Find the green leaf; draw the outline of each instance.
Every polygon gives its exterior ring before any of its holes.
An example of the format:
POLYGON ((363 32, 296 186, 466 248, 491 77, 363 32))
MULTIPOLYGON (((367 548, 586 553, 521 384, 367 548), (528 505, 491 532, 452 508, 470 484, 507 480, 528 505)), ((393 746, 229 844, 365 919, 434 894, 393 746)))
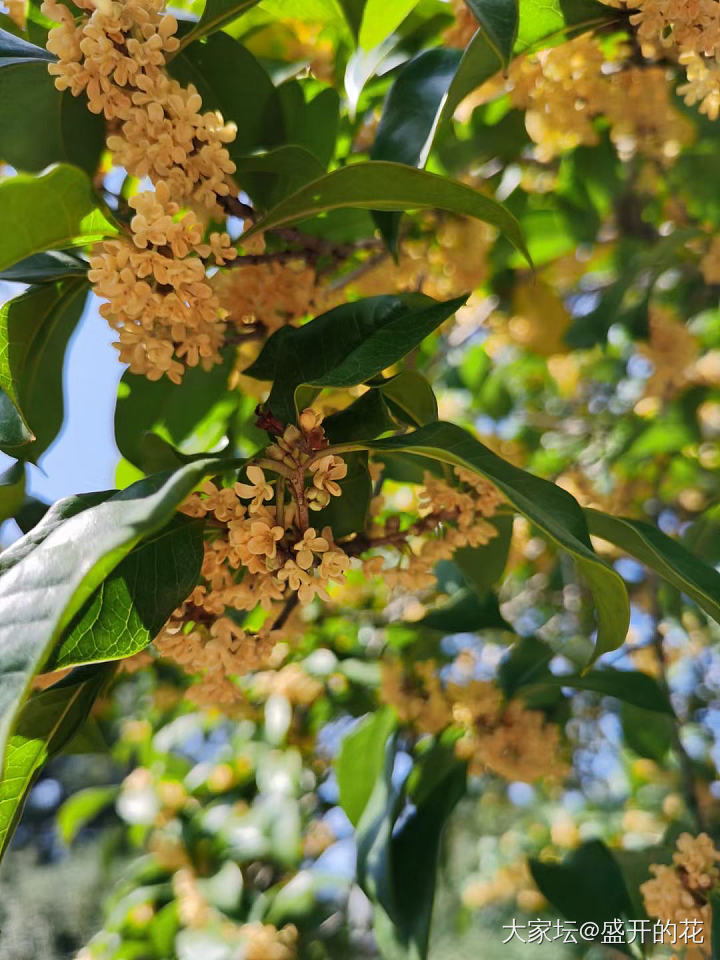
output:
POLYGON ((689 596, 716 621, 720 623, 720 573, 688 551, 682 544, 666 535, 650 524, 622 517, 615 517, 590 508, 585 511, 590 533, 612 543, 658 573, 663 578, 689 596))
POLYGON ((343 410, 331 415, 324 420, 323 425, 326 435, 331 443, 346 442, 354 440, 366 440, 374 438, 385 432, 397 429, 398 425, 390 413, 380 388, 372 388, 343 410))
POLYGON ((171 520, 176 509, 202 477, 217 467, 215 461, 203 461, 183 468, 170 476, 141 481, 98 505, 83 511, 55 527, 42 541, 0 577, 0 754, 4 757, 8 738, 16 715, 29 689, 33 676, 42 669, 72 618, 99 586, 140 541, 161 529, 171 520))
POLYGON ((47 69, 47 63, 39 59, 4 61, 0 58, 0 159, 23 171, 36 172, 56 162, 73 164, 92 174, 96 171, 105 143, 105 125, 102 117, 89 111, 86 96, 75 97, 68 91, 58 91, 47 69))
POLYGON ((284 327, 270 338, 253 365, 245 371, 247 375, 261 379, 274 379, 273 388, 268 402, 276 416, 287 422, 294 418, 294 391, 301 382, 320 387, 334 386, 343 387, 354 386, 372 378, 399 360, 456 311, 466 301, 465 297, 439 303, 419 293, 371 297, 341 305, 298 328, 284 327))
POLYGON ((367 524, 370 502, 372 495, 372 484, 368 468, 368 458, 366 452, 354 452, 344 457, 347 467, 347 476, 339 483, 343 494, 339 497, 333 497, 327 507, 316 513, 311 515, 311 522, 319 530, 326 526, 330 526, 336 539, 364 530, 367 524))
MULTIPOLYGON (((383 110, 370 155, 373 161, 393 161, 421 168, 426 165, 440 116, 440 111, 461 56, 460 51, 449 48, 434 48, 420 53, 403 67, 385 99, 383 110)), ((396 251, 400 218, 400 213, 378 213, 375 219, 390 250, 396 251)))
MULTIPOLYGON (((548 675, 540 683, 546 685, 592 691, 617 698, 622 701, 646 712, 655 712, 673 716, 673 710, 667 695, 654 678, 639 671, 605 669, 593 670, 581 675, 548 675)), ((535 686, 536 680, 530 680, 528 685, 535 686)))
POLYGON ((304 147, 293 143, 280 146, 269 152, 235 158, 238 179, 255 202, 266 206, 278 202, 307 183, 324 175, 325 168, 313 153, 304 147))
POLYGON ((0 856, 4 853, 20 817, 25 799, 39 771, 49 759, 60 751, 86 719, 94 701, 111 674, 112 668, 103 667, 77 677, 71 675, 64 680, 30 698, 20 713, 7 747, 0 783, 0 856))
POLYGON ((597 610, 598 630, 595 652, 596 657, 621 645, 624 641, 629 623, 629 603, 622 578, 596 555, 591 547, 584 515, 574 498, 557 486, 513 466, 500 458, 465 431, 453 424, 440 421, 423 427, 408 435, 377 440, 363 445, 372 451, 413 453, 443 462, 462 466, 484 476, 500 490, 516 510, 524 515, 555 543, 570 553, 592 589, 597 610))
POLYGON ((40 520, 21 538, 5 549, 0 552, 0 576, 24 558, 51 533, 67 519, 79 513, 108 499, 115 491, 107 491, 88 494, 83 494, 62 499, 46 510, 40 520))
POLYGON ((427 752, 420 762, 426 769, 414 777, 413 804, 403 809, 403 789, 394 782, 394 737, 386 743, 384 765, 375 782, 357 826, 357 871, 360 884, 375 905, 373 929, 384 958, 408 957, 414 960, 425 960, 427 955, 441 837, 449 816, 465 790, 465 766, 456 762, 447 763, 444 756, 449 749, 441 743, 427 752))
POLYGON ((18 461, 0 475, 0 526, 6 520, 13 517, 25 501, 25 464, 18 461))
POLYGON ((501 615, 496 594, 488 592, 480 596, 473 590, 460 589, 447 602, 429 611, 420 622, 421 626, 440 631, 446 634, 477 632, 484 629, 511 630, 510 626, 501 615))
POLYGON ((531 859, 529 865, 532 876, 540 891, 566 918, 581 924, 587 922, 599 924, 601 931, 604 922, 634 915, 633 906, 627 891, 622 873, 611 853, 602 841, 592 840, 585 843, 572 853, 561 863, 543 862, 531 859))
POLYGON ((77 791, 66 800, 58 812, 56 820, 58 831, 64 843, 68 845, 72 843, 81 829, 113 803, 118 793, 118 786, 111 786, 89 787, 77 791))
POLYGON ((513 517, 499 515, 488 520, 498 531, 498 535, 481 547, 464 547, 455 551, 452 560, 462 572, 470 586, 479 591, 485 590, 497 582, 501 578, 506 566, 512 537, 513 517))
MULTIPOLYGON (((562 36, 619 19, 617 12, 592 0, 522 0, 519 7, 519 19, 517 27, 517 38, 513 48, 515 55, 553 43, 562 36)), ((501 49, 486 30, 481 29, 476 33, 464 53, 442 111, 442 118, 451 117, 460 102, 471 92, 495 74, 503 64, 501 49)), ((490 0, 491 7, 504 6, 503 0, 490 0)), ((475 0, 474 6, 487 7, 486 0, 475 0)))
POLYGON ((244 157, 264 147, 271 147, 283 142, 285 133, 279 98, 268 74, 247 48, 225 33, 218 32, 199 43, 192 44, 177 54, 168 65, 171 75, 184 85, 194 84, 203 101, 203 110, 220 110, 226 122, 234 122, 238 128, 235 139, 228 147, 232 160, 244 157))
POLYGON ((258 0, 206 0, 204 11, 198 23, 181 39, 179 50, 183 50, 189 44, 200 38, 211 34, 237 18, 257 4, 258 0))
POLYGON ((52 282, 73 277, 82 277, 87 275, 88 263, 80 258, 68 253, 60 251, 52 251, 45 253, 40 253, 29 257, 0 272, 0 280, 33 284, 52 282))
POLYGON ((58 433, 63 421, 62 371, 66 346, 83 310, 88 289, 87 280, 78 278, 55 284, 34 287, 18 298, 8 301, 0 311, 0 387, 14 407, 16 423, 6 407, 6 417, 0 417, 0 448, 16 456, 36 462, 58 433), (20 436, 25 437, 21 443, 16 443, 20 436))
POLYGON ((415 370, 406 370, 384 381, 378 388, 390 409, 402 421, 414 426, 421 426, 437 420, 438 416, 437 399, 427 379, 415 370))
POLYGON ((201 525, 185 517, 177 517, 167 527, 141 542, 115 569, 73 618, 57 648, 51 654, 45 669, 51 670, 88 663, 122 659, 141 651, 152 641, 173 611, 187 598, 198 581, 203 554, 201 525))
POLYGON ((343 738, 339 754, 335 764, 335 770, 339 791, 339 803, 353 825, 357 827, 376 781, 382 770, 385 756, 385 744, 396 724, 394 713, 388 708, 382 708, 364 719, 343 738))
POLYGON ((385 0, 366 0, 358 37, 360 46, 365 50, 369 50, 375 47, 389 36, 394 31, 417 4, 419 0, 393 0, 393 3, 389 3, 385 0))
POLYGON ((674 718, 636 706, 627 702, 622 702, 620 714, 624 739, 628 746, 640 756, 651 759, 658 763, 662 763, 666 756, 672 744, 674 735, 674 718))
POLYGON ((0 236, 0 271, 36 253, 56 248, 71 246, 82 246, 99 241, 117 231, 97 208, 87 175, 77 168, 60 164, 37 176, 23 174, 0 181, 0 223, 13 225, 13 229, 5 229, 0 236))
POLYGON ((45 49, 28 42, 4 30, 0 30, 0 58, 17 59, 38 59, 46 62, 54 60, 56 58, 45 49))
POLYGON ((143 377, 126 372, 120 382, 115 412, 115 437, 119 450, 126 459, 142 469, 149 469, 149 458, 152 452, 147 440, 152 436, 160 437, 184 454, 191 455, 214 450, 226 434, 229 421, 237 406, 239 395, 228 389, 228 379, 233 363, 232 353, 228 352, 223 362, 206 371, 199 367, 188 369, 180 385, 173 384, 165 378, 152 382, 143 377))
POLYGON ((348 207, 375 210, 401 211, 437 208, 461 215, 471 216, 492 224, 500 229, 521 252, 525 252, 525 245, 519 225, 515 218, 503 205, 479 192, 456 181, 400 164, 382 161, 368 161, 339 168, 319 179, 310 183, 278 204, 244 234, 244 239, 257 232, 269 230, 311 217, 326 211, 348 207))
POLYGON ((503 66, 507 66, 511 58, 518 32, 519 18, 518 0, 465 0, 465 1, 482 28, 503 66))
POLYGON ((362 21, 366 0, 338 0, 340 6, 353 35, 357 40, 362 21))

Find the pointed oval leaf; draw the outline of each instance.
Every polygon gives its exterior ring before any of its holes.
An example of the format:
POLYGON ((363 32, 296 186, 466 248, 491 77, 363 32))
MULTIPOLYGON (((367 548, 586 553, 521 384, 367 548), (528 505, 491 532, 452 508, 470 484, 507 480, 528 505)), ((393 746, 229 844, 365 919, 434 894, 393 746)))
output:
POLYGON ((52 61, 57 59, 45 49, 28 42, 4 30, 0 30, 0 58, 17 59, 36 59, 44 61, 52 61))
POLYGON ((256 5, 259 0, 206 0, 204 11, 199 21, 180 41, 179 50, 183 50, 189 44, 220 29, 256 5))
POLYGON ((388 37, 401 23, 417 4, 419 0, 393 0, 392 4, 384 0, 366 0, 359 30, 359 44, 364 50, 369 50, 375 47, 388 37))
POLYGON ((66 346, 83 310, 88 290, 87 280, 79 278, 52 285, 34 287, 21 296, 7 302, 0 311, 0 387, 13 404, 19 417, 30 435, 30 440, 18 445, 13 442, 13 436, 4 435, 0 424, 0 447, 16 456, 35 462, 59 432, 63 419, 62 373, 66 346))
POLYGON ((34 254, 56 248, 85 245, 96 242, 116 233, 116 229, 97 208, 90 183, 85 173, 76 167, 60 164, 37 176, 23 174, 3 180, 0 184, 0 224, 13 224, 13 229, 4 229, 0 235, 0 271, 34 254))
POLYGON ((37 59, 8 63, 0 59, 0 158, 17 169, 29 172, 39 171, 54 163, 63 162, 74 164, 91 174, 95 172, 104 147, 105 129, 103 118, 88 111, 86 96, 75 97, 68 91, 58 91, 44 61, 37 59))
POLYGON ((464 467, 483 475, 499 489, 513 506, 559 546, 571 554, 591 587, 597 610, 598 627, 595 657, 616 648, 624 642, 629 623, 629 602, 622 578, 595 554, 590 544, 587 526, 582 510, 573 497, 556 485, 532 475, 504 461, 459 426, 441 421, 423 427, 408 435, 377 440, 363 445, 376 452, 405 452, 464 467))
POLYGON ((0 577, 0 755, 5 756, 8 738, 18 711, 29 689, 33 676, 43 668, 56 644, 76 613, 100 585, 139 542, 163 527, 171 520, 178 506, 204 475, 216 469, 217 461, 203 461, 185 467, 168 477, 141 481, 101 504, 83 511, 53 529, 51 533, 0 577))
POLYGON ((140 652, 152 641, 174 609, 186 599, 198 581, 203 554, 201 524, 179 516, 162 530, 141 542, 117 567, 75 616, 44 669, 53 670, 90 663, 122 659, 140 652))
POLYGON ((0 280, 32 284, 47 283, 69 278, 86 276, 88 268, 88 263, 75 255, 61 251, 52 251, 33 255, 5 269, 0 272, 0 280))
POLYGON ((519 20, 518 0, 465 0, 468 6, 484 31, 490 43, 497 54, 503 66, 507 66, 511 58, 518 32, 519 20))
POLYGON ((394 296, 377 296, 341 305, 298 328, 286 327, 270 338, 257 360, 246 372, 250 376, 275 380, 268 403, 277 417, 286 422, 294 419, 294 390, 301 382, 320 387, 347 387, 363 383, 398 361, 455 312, 465 302, 466 297, 439 303, 421 294, 405 294, 394 296))
POLYGON ((26 797, 36 777, 46 762, 59 752, 86 720, 96 697, 111 674, 112 669, 104 666, 95 669, 90 676, 86 673, 77 678, 69 677, 63 682, 34 695, 26 704, 20 714, 10 739, 0 780, 0 857, 4 853, 19 820, 26 797))
POLYGON ((520 226, 514 216, 499 202, 465 185, 442 176, 411 168, 403 164, 381 161, 369 161, 339 168, 321 178, 306 185, 273 208, 246 233, 244 237, 309 218, 326 211, 346 207, 376 210, 403 211, 435 208, 480 219, 499 228, 522 253, 527 256, 525 244, 520 226))
POLYGON ((612 543, 651 569, 691 598, 716 621, 720 623, 720 573, 713 567, 699 559, 681 544, 650 524, 628 518, 611 516, 595 509, 586 509, 585 513, 591 534, 612 543))

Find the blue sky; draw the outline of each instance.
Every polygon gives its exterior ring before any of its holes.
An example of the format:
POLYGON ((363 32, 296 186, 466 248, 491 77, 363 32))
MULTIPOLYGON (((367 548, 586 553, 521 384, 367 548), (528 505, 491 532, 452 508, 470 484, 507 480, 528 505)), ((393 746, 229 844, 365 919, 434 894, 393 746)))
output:
MULTIPOLYGON (((112 345, 114 335, 103 318, 98 315, 98 299, 91 295, 66 352, 63 376, 64 388, 65 420, 60 434, 40 459, 38 468, 28 464, 28 492, 49 503, 71 494, 115 487, 114 475, 119 456, 114 440, 113 417, 118 382, 124 370, 112 345)), ((21 285, 0 283, 0 303, 21 291, 21 285)), ((18 535, 17 527, 11 522, 4 527, 2 539, 6 543, 18 535)), ((0 453, 0 473, 13 463, 12 459, 0 453)))

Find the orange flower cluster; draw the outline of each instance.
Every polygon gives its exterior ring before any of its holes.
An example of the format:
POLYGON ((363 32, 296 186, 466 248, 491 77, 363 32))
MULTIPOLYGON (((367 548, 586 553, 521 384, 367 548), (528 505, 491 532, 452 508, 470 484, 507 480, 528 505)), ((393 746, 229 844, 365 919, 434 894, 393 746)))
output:
POLYGON ((599 141, 594 119, 603 115, 610 122, 610 135, 621 157, 628 158, 637 151, 662 162, 669 162, 677 155, 681 147, 692 139, 693 127, 671 103, 667 72, 661 67, 621 67, 628 50, 620 43, 610 53, 589 33, 531 57, 515 60, 510 69, 510 96, 514 105, 526 110, 526 128, 536 147, 538 158, 545 161, 582 144, 593 145, 599 141))
POLYGON ((491 683, 473 680, 463 684, 451 683, 444 686, 440 680, 437 664, 431 660, 413 665, 413 674, 407 674, 398 662, 383 663, 381 699, 394 708, 401 722, 412 725, 418 733, 436 734, 449 727, 459 728, 462 733, 455 746, 457 757, 468 761, 470 774, 479 775, 489 770, 509 780, 531 782, 545 776, 563 776, 566 765, 559 759, 560 733, 555 725, 547 723, 542 712, 527 709, 517 700, 504 705, 501 691, 491 683))
POLYGON ((680 929, 683 921, 692 921, 702 924, 704 947, 688 946, 684 955, 687 960, 701 960, 710 956, 711 908, 709 902, 709 893, 718 886, 720 854, 707 834, 701 834, 696 837, 684 832, 678 839, 672 865, 653 865, 649 868, 654 877, 640 886, 647 913, 666 923, 678 924, 680 929))
POLYGON ((213 232, 204 243, 205 224, 191 211, 180 217, 180 205, 193 205, 203 218, 224 216, 218 200, 231 192, 229 178, 235 169, 226 145, 234 139, 236 129, 215 112, 202 112, 202 99, 192 84, 185 88, 165 73, 166 56, 178 50, 176 18, 162 12, 163 0, 80 1, 78 5, 90 14, 76 24, 68 7, 54 0, 43 0, 42 12, 60 24, 49 32, 47 48, 59 58, 48 67, 58 89, 87 94, 90 111, 103 114, 113 127, 107 142, 115 163, 136 179, 149 177, 156 190, 140 193, 129 202, 136 212, 130 224, 130 236, 107 242, 91 257, 90 278, 98 295, 109 300, 100 310, 119 335, 120 356, 132 371, 156 380, 165 375, 178 384, 186 367, 202 363, 206 369, 219 361, 224 332, 224 311, 205 274, 205 261, 211 256, 219 266, 237 256, 226 233, 213 232))
MULTIPOLYGON (((427 472, 424 476, 424 487, 420 494, 420 520, 408 530, 400 533, 394 525, 393 517, 370 535, 369 547, 391 544, 405 547, 397 566, 387 569, 382 566, 382 557, 370 554, 364 561, 365 571, 369 576, 381 572, 386 583, 392 587, 399 586, 410 591, 431 587, 436 581, 432 570, 439 561, 451 558, 456 549, 467 546, 478 547, 486 544, 497 535, 497 529, 486 520, 494 515, 503 498, 493 485, 482 477, 457 466, 454 472, 461 486, 451 486, 427 472)), ((381 496, 374 501, 373 512, 382 512, 384 502, 381 496)))

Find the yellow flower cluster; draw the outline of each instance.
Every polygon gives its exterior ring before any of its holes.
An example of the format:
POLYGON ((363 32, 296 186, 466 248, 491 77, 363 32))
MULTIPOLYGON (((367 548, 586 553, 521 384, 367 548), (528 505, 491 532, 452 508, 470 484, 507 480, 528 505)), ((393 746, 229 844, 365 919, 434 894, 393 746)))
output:
POLYGON ((595 145, 599 140, 595 119, 604 115, 610 123, 610 135, 622 158, 640 152, 663 162, 671 161, 692 137, 693 127, 671 104, 667 72, 658 66, 621 68, 627 49, 618 44, 610 54, 590 35, 584 35, 561 45, 513 62, 510 69, 510 97, 513 104, 526 110, 526 126, 540 160, 547 161, 564 152, 580 145, 595 145))
POLYGON ((26 22, 26 10, 27 4, 26 0, 4 0, 4 5, 11 20, 24 31, 26 22))
POLYGON ((191 691, 194 700, 229 704, 240 700, 240 693, 229 678, 266 665, 276 638, 271 628, 252 635, 239 628, 227 611, 251 611, 259 605, 270 611, 275 603, 291 601, 295 595, 304 606, 317 596, 328 600, 327 586, 332 582, 342 582, 350 561, 344 550, 335 543, 332 531, 327 525, 320 531, 309 525, 310 512, 320 510, 342 492, 339 482, 348 470, 342 458, 322 451, 327 444, 319 415, 307 408, 300 416, 300 427, 288 426, 282 435, 264 451, 267 462, 278 476, 271 484, 260 466, 253 464, 246 468, 247 481, 222 488, 207 480, 200 491, 192 494, 181 509, 186 515, 210 519, 210 537, 206 543, 202 569, 203 582, 197 586, 186 603, 176 611, 155 642, 158 651, 179 663, 189 675, 206 671, 204 680, 191 691))
POLYGON ((471 880, 462 892, 462 900, 465 906, 471 909, 482 909, 489 905, 514 899, 519 908, 528 912, 536 913, 546 908, 547 902, 535 886, 526 859, 521 859, 498 870, 496 874, 489 879, 471 880))
POLYGON ((496 234, 492 227, 478 220, 454 218, 439 218, 432 216, 425 220, 428 236, 417 239, 407 239, 402 242, 397 264, 386 258, 353 283, 352 287, 364 296, 387 293, 390 288, 405 293, 418 291, 438 299, 450 298, 478 288, 486 279, 488 274, 487 256, 496 234))
MULTIPOLYGON (((238 925, 227 921, 222 924, 222 928, 228 940, 237 941, 241 952, 236 956, 242 956, 244 960, 295 960, 298 934, 296 926, 289 924, 278 930, 274 925, 257 922, 238 925)), ((178 906, 179 918, 182 926, 196 929, 206 926, 213 918, 219 920, 220 916, 203 895, 198 884, 196 876, 188 866, 179 870, 173 875, 172 886, 178 906)))
MULTIPOLYGON (((486 519, 494 515, 503 498, 496 488, 485 479, 466 469, 455 467, 455 474, 460 482, 460 486, 452 486, 427 472, 424 476, 424 486, 420 494, 420 520, 407 531, 399 533, 392 519, 369 537, 369 547, 391 544, 405 547, 397 566, 385 570, 379 556, 373 555, 364 559, 364 570, 369 575, 380 573, 390 587, 401 587, 409 591, 427 588, 435 583, 433 569, 439 561, 449 559, 457 549, 467 546, 477 547, 485 545, 497 535, 497 529, 486 519)), ((377 497, 373 507, 375 512, 383 509, 383 497, 377 497)))
POLYGON ((713 120, 720 114, 720 20, 720 3, 716 0, 635 0, 630 6, 635 10, 630 16, 630 22, 636 27, 638 39, 646 56, 670 55, 677 58, 686 70, 687 82, 677 89, 689 105, 700 104, 699 110, 713 120))
POLYGON ((645 393, 645 397, 656 397, 662 400, 670 398, 680 389, 691 381, 693 373, 693 366, 699 355, 698 343, 684 323, 677 320, 670 310, 653 304, 649 312, 649 339, 647 344, 642 344, 638 349, 653 363, 653 371, 647 382, 645 393))
POLYGON ((311 309, 315 293, 316 277, 315 270, 306 264, 304 260, 298 259, 286 263, 272 262, 235 267, 229 272, 218 272, 209 283, 227 314, 227 320, 241 331, 260 333, 266 338, 282 326, 302 319, 311 309))
POLYGON ((720 853, 715 847, 710 837, 703 833, 696 837, 684 832, 678 839, 672 865, 661 865, 653 864, 650 868, 653 877, 640 886, 647 914, 664 922, 680 924, 684 921, 700 922, 703 926, 705 947, 701 949, 688 947, 685 960, 690 960, 691 955, 699 959, 709 956, 711 909, 709 903, 709 892, 717 886, 720 875, 717 864, 720 860, 720 853))
POLYGON ((491 683, 474 680, 462 684, 450 683, 444 686, 439 678, 437 665, 433 660, 414 665, 412 674, 407 674, 398 662, 385 662, 382 667, 381 700, 393 707, 401 722, 411 725, 420 733, 435 734, 450 726, 457 728, 463 733, 454 746, 457 756, 468 761, 470 774, 479 775, 489 770, 509 780, 532 782, 544 776, 562 776, 567 768, 559 758, 560 734, 556 725, 547 723, 542 712, 529 710, 516 700, 504 705, 501 691, 491 683))
POLYGON ((224 216, 219 200, 230 193, 229 177, 236 169, 225 146, 235 138, 235 128, 214 111, 202 112, 202 100, 194 86, 184 87, 165 73, 166 56, 178 50, 176 18, 162 12, 163 0, 108 0, 104 3, 82 0, 77 4, 90 14, 76 23, 69 8, 55 0, 43 0, 42 12, 59 24, 50 31, 46 47, 59 58, 48 66, 58 89, 87 94, 90 111, 103 114, 111 126, 107 142, 116 165, 124 168, 131 177, 151 179, 156 190, 142 192, 129 201, 135 212, 130 224, 130 236, 106 242, 92 256, 89 276, 99 296, 108 300, 100 310, 118 334, 120 355, 132 371, 156 380, 165 375, 178 384, 186 366, 211 366, 220 360, 219 350, 224 334, 224 310, 206 278, 205 261, 211 257, 220 266, 237 256, 227 233, 213 232, 204 243, 204 218, 224 216), (190 205, 201 212, 181 214, 181 205, 190 205))

